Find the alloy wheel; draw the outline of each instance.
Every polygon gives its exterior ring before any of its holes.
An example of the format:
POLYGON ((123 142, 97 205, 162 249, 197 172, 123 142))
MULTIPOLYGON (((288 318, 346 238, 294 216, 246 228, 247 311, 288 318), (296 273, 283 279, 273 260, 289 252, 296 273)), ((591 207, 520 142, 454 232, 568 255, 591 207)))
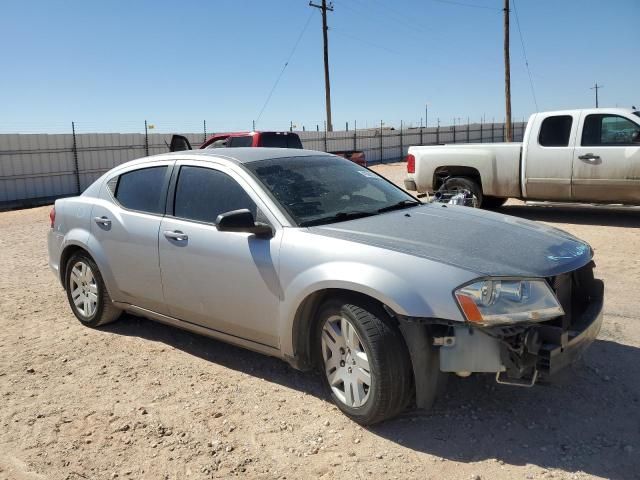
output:
POLYGON ((88 319, 96 312, 98 301, 98 288, 96 280, 92 270, 88 264, 82 261, 78 261, 73 266, 70 275, 69 285, 72 300, 76 308, 80 315, 88 319))
POLYGON ((334 315, 327 319, 323 326, 321 340, 322 353, 324 362, 324 369, 330 386, 335 396, 348 407, 355 408, 363 406, 369 397, 371 386, 371 375, 368 356, 361 340, 354 326, 346 317, 334 315))

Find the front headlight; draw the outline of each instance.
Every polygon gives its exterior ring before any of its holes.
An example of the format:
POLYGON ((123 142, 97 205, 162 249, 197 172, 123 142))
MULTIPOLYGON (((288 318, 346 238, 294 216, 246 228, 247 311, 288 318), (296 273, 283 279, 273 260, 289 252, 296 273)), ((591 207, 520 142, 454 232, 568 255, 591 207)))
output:
POLYGON ((478 324, 487 326, 525 322, 538 322, 564 315, 564 311, 546 281, 542 280, 518 280, 484 279, 459 288, 454 293, 457 301, 467 321, 478 324))

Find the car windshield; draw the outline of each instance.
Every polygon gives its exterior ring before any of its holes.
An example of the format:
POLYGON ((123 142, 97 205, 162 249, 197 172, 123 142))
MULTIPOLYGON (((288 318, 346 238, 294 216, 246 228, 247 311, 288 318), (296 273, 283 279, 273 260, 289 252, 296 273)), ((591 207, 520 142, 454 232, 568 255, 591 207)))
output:
POLYGON ((303 156, 262 160, 245 164, 246 168, 254 174, 299 226, 307 226, 327 224, 382 213, 386 211, 412 207, 421 203, 372 171, 341 158, 330 156, 303 156))

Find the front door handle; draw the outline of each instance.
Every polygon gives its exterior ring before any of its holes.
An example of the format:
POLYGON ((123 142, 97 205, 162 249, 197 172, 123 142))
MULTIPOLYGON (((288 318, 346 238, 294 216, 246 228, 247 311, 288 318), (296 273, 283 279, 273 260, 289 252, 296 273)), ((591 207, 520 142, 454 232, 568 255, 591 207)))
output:
POLYGON ((164 236, 169 239, 179 241, 187 241, 188 239, 188 235, 178 230, 174 230, 176 231, 164 231, 164 236))
POLYGON ((104 216, 99 216, 101 217, 94 217, 94 221, 99 225, 101 225, 105 227, 110 227, 112 222, 111 221, 108 217, 104 216))
POLYGON ((588 161, 595 161, 600 160, 600 156, 592 154, 593 153, 588 153, 577 157, 581 160, 588 161))

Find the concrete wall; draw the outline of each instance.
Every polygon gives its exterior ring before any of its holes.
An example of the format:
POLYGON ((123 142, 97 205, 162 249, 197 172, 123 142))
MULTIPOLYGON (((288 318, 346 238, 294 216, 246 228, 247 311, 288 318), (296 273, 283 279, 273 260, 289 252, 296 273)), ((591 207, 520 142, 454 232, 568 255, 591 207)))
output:
MULTIPOLYGON (((115 166, 130 160, 146 156, 145 134, 96 133, 96 134, 76 134, 76 149, 73 134, 0 134, 0 207, 8 208, 45 203, 59 197, 75 195, 82 191, 101 175, 115 166)), ((364 150, 369 164, 404 160, 410 145, 445 143, 454 143, 453 126, 440 128, 416 129, 395 130, 389 128, 331 132, 327 133, 314 131, 299 132, 305 148, 319 151, 364 150)), ((503 141, 503 124, 483 124, 460 125, 455 128, 455 143, 503 141)), ((149 155, 167 152, 171 134, 148 134, 149 155)), ((196 149, 203 140, 203 133, 195 134, 185 134, 196 149)), ((514 139, 520 141, 525 127, 524 123, 516 123, 514 139)))

